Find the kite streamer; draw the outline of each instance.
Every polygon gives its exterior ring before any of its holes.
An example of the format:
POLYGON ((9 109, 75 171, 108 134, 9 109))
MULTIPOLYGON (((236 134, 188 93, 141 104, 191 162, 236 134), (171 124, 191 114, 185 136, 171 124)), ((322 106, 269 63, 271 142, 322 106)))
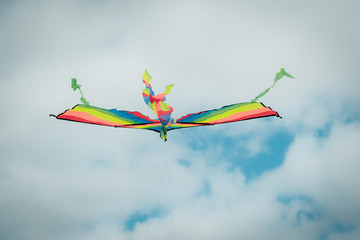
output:
POLYGON ((275 76, 273 85, 268 88, 257 96, 252 100, 251 101, 251 102, 255 102, 260 98, 262 97, 270 91, 270 89, 274 87, 277 81, 281 79, 284 76, 286 76, 290 78, 295 78, 292 76, 283 69, 285 68, 281 68, 279 72, 278 73, 277 72, 275 76))
POLYGON ((77 79, 73 78, 72 79, 72 84, 71 86, 75 92, 76 89, 80 89, 79 90, 81 94, 81 97, 80 98, 81 102, 85 105, 89 105, 89 103, 83 96, 83 92, 81 90, 81 85, 77 84, 77 79))

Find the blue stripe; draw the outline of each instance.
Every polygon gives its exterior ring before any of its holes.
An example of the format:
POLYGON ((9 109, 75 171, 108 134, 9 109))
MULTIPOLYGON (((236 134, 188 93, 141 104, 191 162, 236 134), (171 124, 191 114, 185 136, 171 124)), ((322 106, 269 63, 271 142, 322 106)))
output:
POLYGON ((125 111, 114 109, 110 109, 112 110, 107 110, 110 112, 117 115, 117 116, 128 119, 135 122, 134 124, 139 124, 154 123, 151 121, 149 121, 145 119, 138 117, 127 111, 125 111))

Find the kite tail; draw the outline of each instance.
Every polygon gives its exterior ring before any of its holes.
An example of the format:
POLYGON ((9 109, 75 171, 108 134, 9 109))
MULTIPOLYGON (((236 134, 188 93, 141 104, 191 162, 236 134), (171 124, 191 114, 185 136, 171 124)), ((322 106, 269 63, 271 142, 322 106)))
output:
POLYGON ((83 92, 81 90, 81 85, 77 84, 77 79, 73 78, 72 79, 72 84, 71 86, 75 92, 76 89, 80 89, 79 90, 81 94, 81 97, 80 98, 81 102, 85 105, 89 105, 89 103, 83 96, 83 92))
POLYGON ((284 76, 291 78, 295 78, 294 77, 285 71, 282 67, 278 73, 277 72, 275 76, 273 85, 268 88, 264 91, 262 92, 258 95, 252 100, 251 101, 251 102, 255 102, 260 98, 267 94, 270 90, 270 89, 274 87, 277 81, 279 80, 284 76))

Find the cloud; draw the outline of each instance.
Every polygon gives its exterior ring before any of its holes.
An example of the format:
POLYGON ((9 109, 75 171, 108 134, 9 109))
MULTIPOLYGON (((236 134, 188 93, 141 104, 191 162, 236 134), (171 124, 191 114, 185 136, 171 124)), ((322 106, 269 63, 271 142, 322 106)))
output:
POLYGON ((1 3, 0 27, 4 35, 0 40, 0 96, 2 113, 0 117, 0 239, 169 239, 173 233, 175 239, 352 239, 359 236, 360 221, 358 204, 360 196, 358 188, 359 151, 356 144, 360 141, 358 81, 359 31, 354 30, 360 21, 357 1, 310 2, 268 1, 192 1, 178 3, 166 1, 112 1, 69 1, 60 2, 44 1, 33 2, 19 1, 1 3), (232 103, 248 101, 272 84, 274 74, 284 66, 296 79, 282 79, 261 101, 280 113, 283 118, 262 119, 212 127, 171 131, 166 145, 152 132, 128 129, 117 129, 59 121, 49 117, 77 104, 80 96, 70 88, 70 77, 77 77, 87 100, 96 106, 139 111, 151 116, 152 112, 143 104, 141 76, 146 68, 153 77, 153 86, 157 93, 167 84, 176 83, 167 101, 175 108, 174 118, 187 113, 216 108, 232 103))

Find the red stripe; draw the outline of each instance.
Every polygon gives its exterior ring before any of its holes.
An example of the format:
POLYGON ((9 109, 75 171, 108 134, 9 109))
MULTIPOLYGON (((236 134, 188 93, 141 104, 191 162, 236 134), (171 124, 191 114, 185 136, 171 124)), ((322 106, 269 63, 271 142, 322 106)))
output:
POLYGON ((107 126, 115 126, 124 125, 122 124, 113 122, 105 120, 95 117, 88 113, 70 110, 67 110, 66 112, 58 116, 57 118, 62 119, 70 120, 75 121, 86 123, 90 123, 95 124, 107 126))
POLYGON ((232 115, 228 117, 221 119, 213 121, 209 121, 208 123, 212 123, 213 124, 229 122, 239 121, 252 118, 256 118, 260 117, 273 115, 277 115, 277 113, 266 107, 262 107, 264 108, 255 109, 244 112, 239 112, 232 115))

